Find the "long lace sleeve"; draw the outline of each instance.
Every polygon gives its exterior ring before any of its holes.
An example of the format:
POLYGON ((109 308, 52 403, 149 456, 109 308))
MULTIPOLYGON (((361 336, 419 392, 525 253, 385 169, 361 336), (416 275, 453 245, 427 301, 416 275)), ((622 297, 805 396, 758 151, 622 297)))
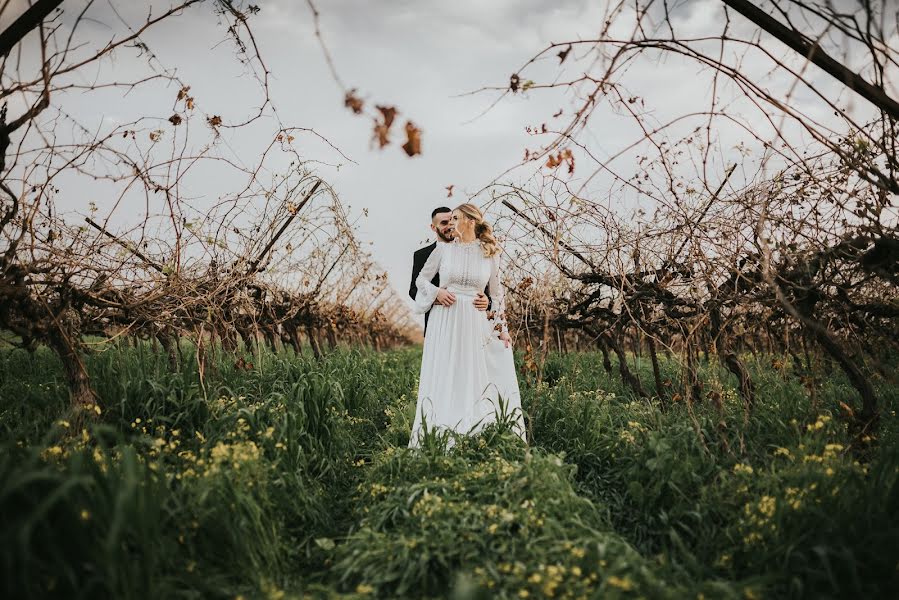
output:
POLYGON ((417 289, 413 311, 419 314, 424 314, 430 310, 437 296, 439 287, 433 285, 431 281, 438 271, 442 257, 444 244, 438 242, 420 271, 415 281, 415 285, 417 289))
POLYGON ((498 332, 494 335, 499 335, 499 331, 508 333, 508 329, 505 316, 505 304, 504 300, 505 294, 501 279, 501 269, 500 254, 499 252, 491 258, 491 269, 488 287, 490 292, 492 319, 494 327, 498 332))

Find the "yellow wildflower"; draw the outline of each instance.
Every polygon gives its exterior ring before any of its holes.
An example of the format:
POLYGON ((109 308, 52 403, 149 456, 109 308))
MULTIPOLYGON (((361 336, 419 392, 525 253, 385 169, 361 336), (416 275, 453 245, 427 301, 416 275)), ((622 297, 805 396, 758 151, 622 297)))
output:
POLYGON ((733 473, 738 474, 745 474, 750 475, 754 473, 753 468, 749 465, 743 463, 739 463, 733 466, 733 473))
POLYGON ((632 585, 631 581, 627 578, 620 578, 613 575, 607 579, 608 584, 621 590, 628 591, 632 589, 632 585))

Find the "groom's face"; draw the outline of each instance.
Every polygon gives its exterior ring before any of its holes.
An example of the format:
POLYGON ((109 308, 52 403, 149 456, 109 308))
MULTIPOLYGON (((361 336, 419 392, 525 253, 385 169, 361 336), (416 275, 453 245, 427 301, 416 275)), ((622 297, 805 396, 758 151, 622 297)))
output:
POLYGON ((454 229, 451 212, 443 212, 433 215, 431 228, 443 242, 448 242, 452 241, 454 234, 454 229))

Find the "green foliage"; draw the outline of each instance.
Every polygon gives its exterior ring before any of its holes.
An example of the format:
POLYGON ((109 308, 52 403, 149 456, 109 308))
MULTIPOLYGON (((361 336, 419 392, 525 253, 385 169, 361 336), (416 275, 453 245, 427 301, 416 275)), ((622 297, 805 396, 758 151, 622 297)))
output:
MULTIPOLYGON (((185 348, 181 371, 170 373, 166 356, 148 346, 120 346, 89 355, 87 364, 103 413, 81 431, 66 412, 67 397, 57 360, 47 351, 0 350, 0 541, 3 597, 22 598, 531 597, 759 598, 890 597, 899 586, 899 428, 895 419, 896 389, 877 382, 884 404, 879 431, 853 439, 840 412, 840 402, 851 404, 851 387, 835 373, 819 374, 816 398, 785 369, 750 361, 759 395, 747 422, 731 376, 716 365, 700 365, 704 391, 717 393, 722 405, 635 399, 602 369, 599 354, 549 355, 539 388, 523 382, 523 404, 532 421, 535 443, 529 448, 501 422, 472 437, 429 432, 420 451, 407 449, 415 402, 420 352, 339 350, 318 361, 291 353, 244 356, 255 368, 242 368, 219 351, 199 381, 193 352, 185 348)), ((648 361, 635 359, 632 368, 646 384, 653 381, 648 361)), ((662 361, 663 377, 674 380, 675 366, 662 361)))

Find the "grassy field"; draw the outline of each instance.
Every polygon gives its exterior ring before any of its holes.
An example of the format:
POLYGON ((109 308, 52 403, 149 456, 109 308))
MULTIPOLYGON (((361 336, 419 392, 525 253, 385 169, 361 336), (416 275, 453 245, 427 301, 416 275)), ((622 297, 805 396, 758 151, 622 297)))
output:
MULTIPOLYGON (((598 354, 550 355, 541 385, 522 379, 523 405, 533 419, 535 443, 528 449, 501 424, 444 452, 445 440, 433 435, 420 452, 406 449, 415 403, 420 350, 335 352, 319 362, 289 354, 253 356, 251 371, 224 357, 201 386, 189 357, 181 373, 168 373, 166 357, 148 348, 112 347, 88 357, 88 366, 103 412, 83 430, 66 414, 67 394, 57 360, 47 351, 0 350, 0 504, 3 598, 418 598, 887 598, 899 592, 899 431, 895 415, 899 389, 877 382, 883 404, 880 430, 852 447, 838 404, 855 402, 850 385, 833 373, 824 374, 814 405, 799 380, 767 363, 752 365, 759 402, 747 425, 731 378, 715 366, 702 369, 705 390, 722 394, 723 413, 708 405, 667 407, 633 398, 603 371, 598 354)), ((642 378, 651 381, 648 365, 637 365, 642 378)))

